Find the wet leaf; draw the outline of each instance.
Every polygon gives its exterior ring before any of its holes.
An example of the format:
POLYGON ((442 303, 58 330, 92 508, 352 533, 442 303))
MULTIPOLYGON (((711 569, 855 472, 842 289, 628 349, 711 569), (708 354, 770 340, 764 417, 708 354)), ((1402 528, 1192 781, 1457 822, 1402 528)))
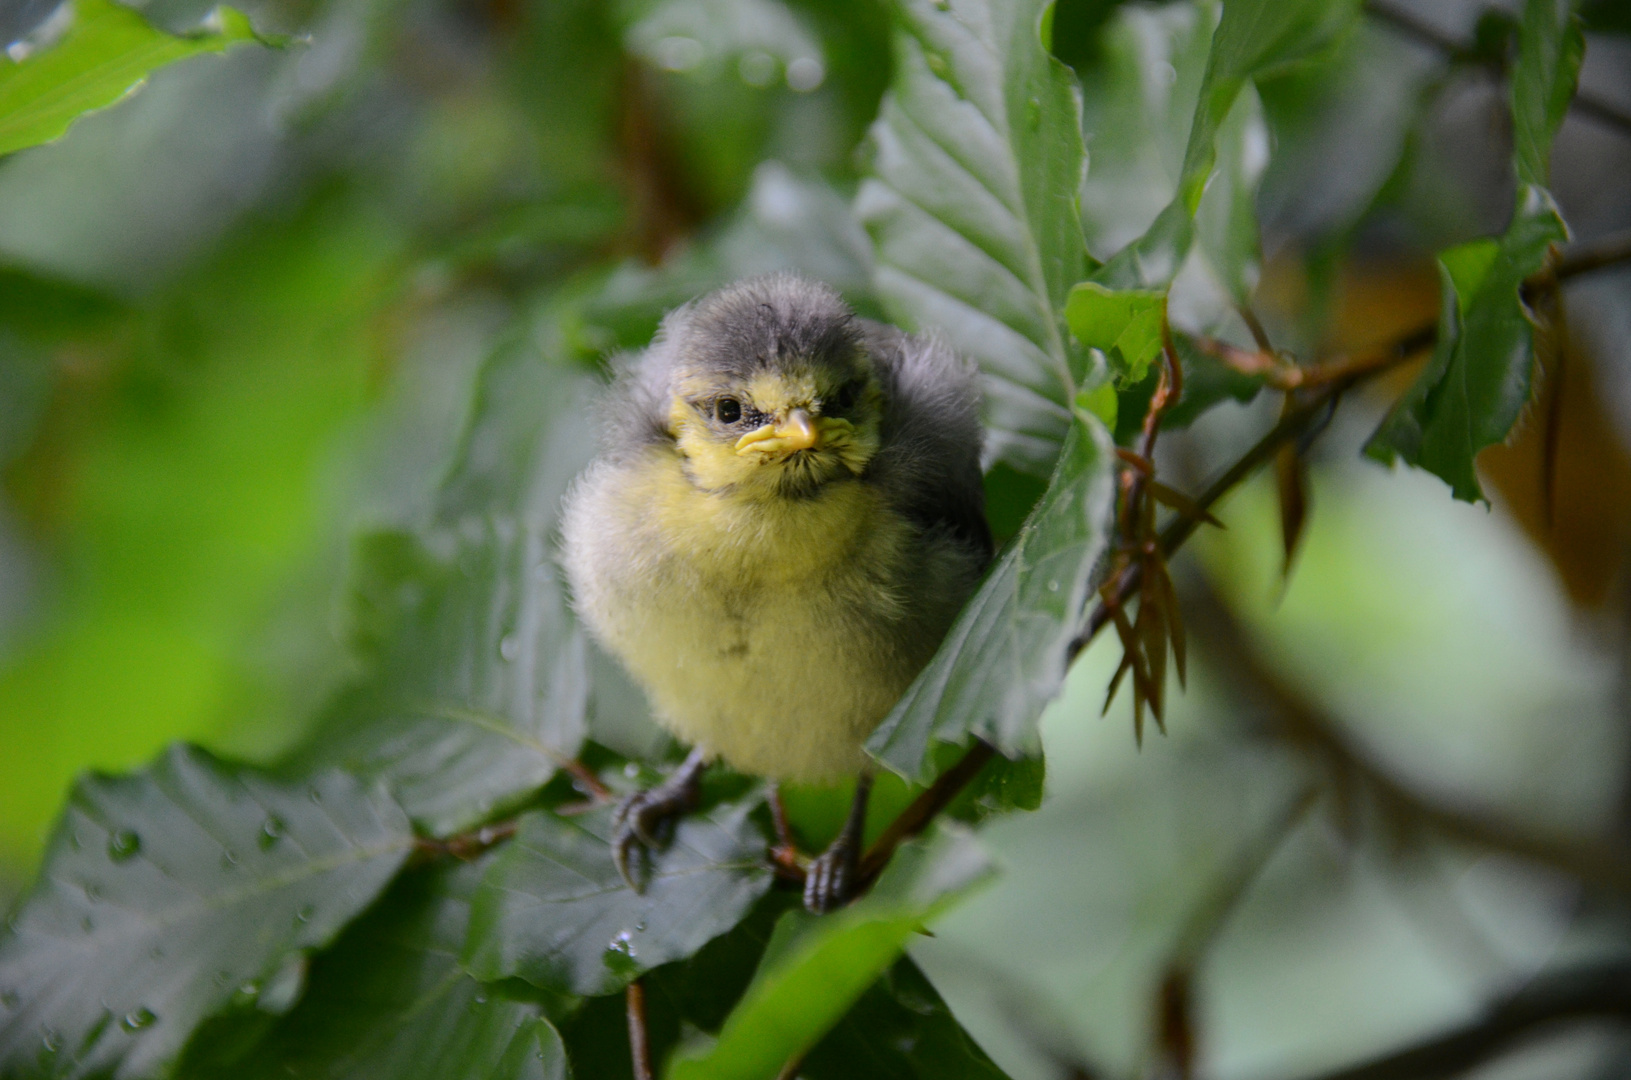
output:
POLYGON ((564 1080, 568 1075, 564 1045, 540 1005, 505 996, 501 988, 483 985, 462 972, 457 959, 468 926, 470 901, 486 865, 457 863, 408 873, 311 968, 309 989, 297 1007, 260 1038, 239 1047, 232 1056, 197 1061, 180 1074, 187 1080, 216 1076, 236 1080, 281 1080, 292 1076, 318 1080, 564 1080))
POLYGON ((800 909, 781 916, 754 980, 721 1030, 718 1042, 704 1052, 682 1053, 670 1067, 669 1080, 752 1080, 775 1075, 783 1063, 816 1044, 883 973, 891 968, 914 932, 991 874, 990 860, 970 833, 943 828, 932 840, 903 845, 870 893, 847 908, 829 916, 812 916, 800 909))
POLYGON ((296 764, 333 763, 386 779, 408 812, 428 831, 441 836, 465 829, 524 799, 550 779, 561 761, 574 755, 585 734, 590 688, 587 638, 569 613, 564 582, 554 560, 554 531, 561 495, 595 448, 592 399, 599 383, 589 374, 548 362, 523 342, 497 353, 486 369, 467 436, 428 521, 417 528, 376 532, 361 538, 353 581, 353 639, 372 668, 367 677, 329 706, 326 720, 296 764))
POLYGON ((1044 706, 1057 694, 1066 670, 1066 647, 1080 626, 1092 569, 1108 541, 1116 462, 1108 434, 1094 417, 1081 417, 1073 426, 1047 490, 1022 529, 998 559, 933 658, 867 743, 867 750, 882 763, 911 780, 925 781, 931 771, 934 743, 966 744, 971 735, 985 740, 1010 757, 1020 757, 1036 749, 1036 723, 1044 706))
POLYGON ((903 327, 932 329, 980 364, 986 375, 990 455, 1028 473, 1047 475, 1070 425, 1069 403, 1081 384, 1100 382, 1085 353, 1070 342, 1062 320, 1066 292, 1085 274, 1087 259, 1076 196, 1084 164, 1078 93, 1070 71, 1048 53, 1041 39, 1042 0, 996 3, 986 0, 909 0, 900 8, 895 77, 870 136, 871 169, 857 196, 856 211, 874 238, 876 287, 890 313, 903 327))
POLYGON ((0 56, 0 155, 59 138, 82 115, 115 104, 142 86, 152 71, 197 54, 222 52, 236 44, 252 42, 271 43, 257 36, 246 17, 230 7, 216 7, 197 33, 178 37, 157 30, 131 9, 108 0, 72 0, 54 17, 70 20, 60 37, 32 51, 16 50, 0 56))
POLYGON ((163 1074, 201 1020, 230 1006, 284 1012, 299 995, 305 952, 323 947, 385 888, 413 843, 406 816, 388 797, 339 772, 322 772, 303 782, 284 783, 221 762, 201 750, 177 746, 142 774, 123 777, 92 776, 79 784, 58 827, 41 880, 0 943, 0 1073, 8 1075, 147 1077, 163 1074))
POLYGON ((611 856, 611 807, 569 818, 542 812, 525 815, 516 838, 493 864, 473 902, 470 934, 464 952, 467 967, 476 977, 489 980, 518 976, 540 987, 557 992, 592 995, 613 993, 646 970, 689 956, 740 921, 771 883, 764 836, 748 817, 759 801, 751 799, 681 819, 671 843, 644 865, 642 893, 629 888, 617 871, 611 856))

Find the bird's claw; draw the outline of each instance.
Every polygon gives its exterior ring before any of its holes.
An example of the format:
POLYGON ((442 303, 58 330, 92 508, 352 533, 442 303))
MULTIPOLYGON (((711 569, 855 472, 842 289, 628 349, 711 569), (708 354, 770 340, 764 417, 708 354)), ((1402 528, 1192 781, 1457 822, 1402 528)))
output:
POLYGON ((859 865, 859 844, 847 833, 841 835, 819 856, 810 863, 806 871, 804 901, 805 908, 814 914, 824 914, 844 906, 855 896, 859 865))
POLYGON ((643 892, 644 883, 632 873, 630 862, 636 847, 649 852, 663 849, 671 841, 676 820, 695 807, 699 798, 698 777, 702 763, 689 760, 668 779, 654 788, 629 795, 618 804, 612 819, 612 847, 613 861, 623 881, 635 892, 643 892))

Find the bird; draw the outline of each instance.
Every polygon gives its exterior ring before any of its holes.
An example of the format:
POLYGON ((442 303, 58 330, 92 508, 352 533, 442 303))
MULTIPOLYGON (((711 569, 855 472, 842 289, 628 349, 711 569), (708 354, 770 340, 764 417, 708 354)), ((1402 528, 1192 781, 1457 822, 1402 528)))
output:
POLYGON ((818 913, 843 905, 856 891, 862 833, 873 772, 862 745, 935 652, 991 559, 993 544, 984 511, 980 375, 977 367, 938 339, 858 317, 833 287, 794 273, 776 273, 731 283, 666 314, 648 348, 617 360, 601 404, 602 438, 598 455, 569 488, 562 504, 560 558, 577 617, 642 687, 660 724, 693 748, 683 764, 660 785, 625 799, 614 814, 613 857, 627 882, 635 847, 656 848, 666 827, 698 802, 700 776, 713 760, 771 780, 830 785, 856 776, 856 794, 840 836, 806 870, 804 903, 818 913))

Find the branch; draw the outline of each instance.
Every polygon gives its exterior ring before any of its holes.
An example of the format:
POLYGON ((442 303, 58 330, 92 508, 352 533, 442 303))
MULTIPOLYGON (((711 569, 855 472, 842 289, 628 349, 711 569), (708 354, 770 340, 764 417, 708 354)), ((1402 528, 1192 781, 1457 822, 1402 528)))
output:
POLYGON ((1631 897, 1631 862, 1617 849, 1606 844, 1562 836, 1546 836, 1446 804, 1416 790, 1397 779, 1342 734, 1339 724, 1274 671, 1251 645, 1249 633, 1210 589, 1201 589, 1190 603, 1191 623, 1201 629, 1218 672, 1238 683, 1243 697, 1268 703, 1279 727, 1278 736, 1309 754, 1323 759, 1357 780, 1397 819, 1422 825, 1462 842, 1511 854, 1588 884, 1631 897))
POLYGON ((1631 230, 1625 230, 1582 244, 1574 245, 1559 261, 1551 272, 1553 277, 1560 281, 1631 261, 1631 230))
MULTIPOLYGON (((1380 0, 1366 0, 1364 7, 1367 14, 1405 35, 1434 48, 1453 61, 1475 63, 1490 67, 1497 76, 1505 76, 1503 65, 1430 23, 1380 0)), ((1631 134, 1631 115, 1618 106, 1585 91, 1577 91, 1570 103, 1570 110, 1627 134, 1631 134)))
POLYGON ((647 1025, 644 985, 639 978, 628 984, 626 992, 626 1008, 628 1029, 631 1051, 631 1063, 634 1080, 654 1080, 655 1075, 652 1064, 647 1025))
MULTIPOLYGON (((1317 429, 1346 390, 1402 363, 1436 341, 1437 323, 1418 328, 1377 353, 1335 361, 1330 365, 1333 375, 1303 402, 1289 412, 1247 453, 1228 468, 1195 502, 1204 512, 1276 454, 1280 446, 1317 429)), ((968 785, 997 751, 978 739, 963 756, 887 826, 861 863, 861 881, 868 881, 880 872, 900 843, 920 833, 968 785)), ((1065 656, 1067 668, 1110 619, 1112 608, 1102 602, 1093 610, 1082 631, 1068 643, 1065 656)), ((1203 519, 1193 514, 1180 514, 1159 535, 1163 555, 1169 556, 1191 536, 1203 519)), ((1132 565, 1121 575, 1115 603, 1125 602, 1138 590, 1138 565, 1132 565)))
POLYGON ((1540 976, 1525 987, 1490 1004, 1481 1016, 1464 1026, 1362 1063, 1325 1073, 1308 1080, 1401 1080, 1458 1075, 1511 1049, 1526 1038, 1563 1023, 1607 1019, 1631 1023, 1631 962, 1611 962, 1576 967, 1540 976))

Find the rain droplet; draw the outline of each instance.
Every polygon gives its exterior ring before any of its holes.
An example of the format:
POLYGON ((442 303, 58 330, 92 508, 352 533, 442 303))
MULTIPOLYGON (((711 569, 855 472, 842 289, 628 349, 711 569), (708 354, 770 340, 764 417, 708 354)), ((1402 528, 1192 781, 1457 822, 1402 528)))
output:
POLYGON ((82 846, 82 842, 77 829, 71 829, 69 835, 69 845, 74 850, 80 850, 82 846))
POLYGON ((104 896, 103 890, 97 884, 87 882, 84 886, 84 893, 88 901, 92 903, 100 902, 104 896))
POLYGON ((113 832, 109 838, 107 851, 109 858, 116 862, 122 862, 132 857, 140 850, 141 842, 139 835, 134 831, 126 829, 121 829, 113 832))
POLYGON ((630 931, 624 930, 614 937, 603 954, 602 960, 606 967, 617 974, 631 977, 639 973, 636 962, 636 952, 631 940, 630 931))
POLYGON ((638 778, 640 770, 638 763, 631 761, 626 763, 623 769, 623 773, 625 777, 632 780, 638 778))
POLYGON ((486 994, 478 992, 474 998, 475 1004, 486 1004, 488 999, 486 994))
POLYGON ((1050 579, 1047 584, 1048 591, 1057 593, 1060 589, 1060 584, 1058 580, 1054 579, 1050 579))
POLYGON ((647 922, 642 919, 635 924, 634 928, 635 932, 644 932, 647 927, 647 922))
POLYGON ((238 865, 239 859, 236 853, 230 849, 223 849, 221 863, 222 869, 235 869, 238 865))
POLYGON ((237 988, 234 994, 234 1000, 239 1004, 246 1004, 251 1003, 258 998, 261 992, 261 985, 259 981, 254 979, 249 979, 241 983, 237 988))
POLYGON ((506 662, 514 662, 520 655, 520 643, 515 634, 507 634, 500 641, 499 650, 501 658, 506 662))
POLYGON ((286 834, 286 825, 281 819, 275 816, 269 816, 263 824, 261 832, 257 842, 262 850, 270 849, 286 834))
POLYGON ((315 804, 320 804, 323 800, 322 794, 316 786, 308 787, 307 794, 310 801, 315 804))
POLYGON ((1040 128, 1042 117, 1042 105, 1040 99, 1032 96, 1027 103, 1027 121, 1029 128, 1034 131, 1040 128))
POLYGON ((295 921, 302 924, 308 922, 314 913, 314 906, 310 904, 306 904, 301 906, 295 913, 295 921))
POLYGON ((42 1041, 44 1052, 49 1055, 54 1055, 61 1049, 63 1042, 61 1034, 51 1029, 46 1029, 43 1033, 42 1041))
POLYGON ((153 1025, 157 1018, 153 1012, 144 1006, 125 1014, 121 1021, 121 1025, 125 1030, 133 1032, 140 1031, 153 1025))

